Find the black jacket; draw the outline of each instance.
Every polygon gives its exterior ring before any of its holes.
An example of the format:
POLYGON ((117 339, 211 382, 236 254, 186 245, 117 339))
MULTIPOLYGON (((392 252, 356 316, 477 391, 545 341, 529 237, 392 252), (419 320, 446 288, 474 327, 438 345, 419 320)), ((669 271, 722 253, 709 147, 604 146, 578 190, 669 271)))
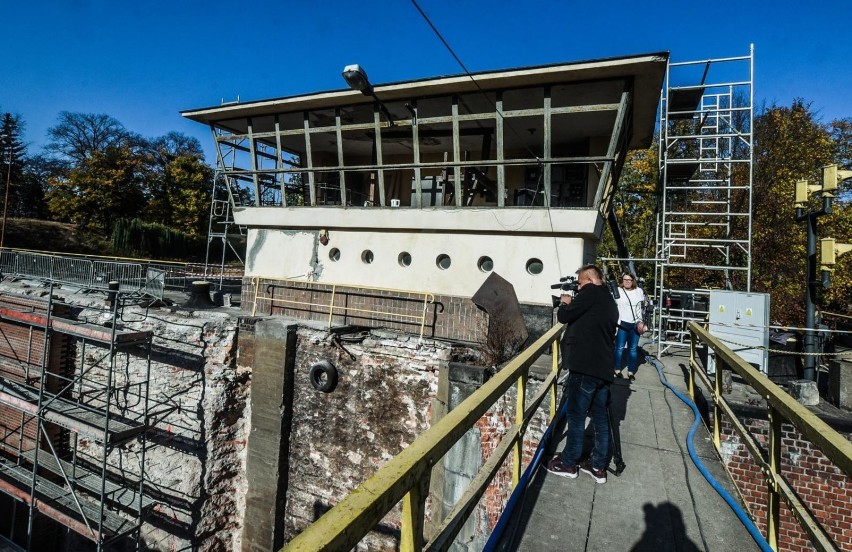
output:
POLYGON ((564 365, 572 372, 590 375, 609 382, 614 381, 614 339, 618 318, 618 310, 614 300, 606 286, 588 283, 577 292, 570 304, 560 304, 557 314, 558 321, 567 325, 563 336, 561 349, 564 365))

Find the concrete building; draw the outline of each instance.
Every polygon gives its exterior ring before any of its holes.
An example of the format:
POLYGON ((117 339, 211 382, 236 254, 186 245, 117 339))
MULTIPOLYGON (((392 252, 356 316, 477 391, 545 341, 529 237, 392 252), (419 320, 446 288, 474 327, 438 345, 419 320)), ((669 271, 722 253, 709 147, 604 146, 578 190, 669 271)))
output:
POLYGON ((534 334, 536 313, 550 321, 550 285, 593 259, 609 213, 612 195, 628 149, 650 146, 668 53, 652 54, 451 76, 372 86, 359 66, 349 67, 353 88, 183 111, 183 116, 210 126, 217 146, 219 167, 227 179, 235 224, 247 228, 246 276, 424 292, 446 297, 471 298, 492 272, 510 282, 534 334))

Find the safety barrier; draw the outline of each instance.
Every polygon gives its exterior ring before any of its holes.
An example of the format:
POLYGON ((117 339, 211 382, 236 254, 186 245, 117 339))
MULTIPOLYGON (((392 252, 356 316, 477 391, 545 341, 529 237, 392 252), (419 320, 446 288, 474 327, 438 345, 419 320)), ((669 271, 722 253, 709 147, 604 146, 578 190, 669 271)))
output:
POLYGON ((769 546, 778 551, 780 524, 780 500, 784 500, 817 550, 836 550, 836 547, 818 519, 809 510, 781 472, 782 424, 789 423, 824 454, 835 466, 848 476, 852 476, 852 443, 745 361, 697 323, 691 322, 688 327, 690 333, 689 392, 695 400, 695 377, 701 380, 712 396, 713 410, 713 440, 717 450, 721 449, 721 425, 723 413, 736 432, 765 478, 768 493, 767 518, 769 546), (769 433, 765 452, 740 421, 722 393, 722 375, 725 370, 732 370, 738 375, 766 400, 768 409, 769 433), (711 381, 697 355, 696 347, 697 341, 707 346, 715 354, 716 370, 711 381))
POLYGON ((296 279, 283 279, 259 276, 252 276, 251 281, 254 292, 253 299, 252 316, 256 315, 259 303, 268 302, 271 308, 276 306, 293 305, 300 309, 317 308, 328 314, 328 327, 332 325, 335 315, 349 315, 387 317, 394 320, 419 324, 419 338, 423 337, 429 305, 435 302, 434 294, 427 292, 340 284, 324 282, 313 282, 296 279), (422 302, 422 307, 417 315, 396 311, 364 308, 346 303, 341 305, 334 302, 337 296, 354 292, 361 295, 374 293, 378 296, 390 294, 407 295, 419 298, 418 302, 422 302), (315 291, 326 293, 329 297, 327 302, 314 302, 301 297, 291 299, 275 295, 275 290, 284 288, 294 291, 315 288, 315 291))
POLYGON ((350 550, 374 528, 391 509, 402 500, 402 519, 400 551, 447 550, 476 506, 507 457, 512 453, 513 486, 517 485, 522 469, 522 444, 528 424, 545 398, 550 397, 550 417, 556 414, 556 396, 558 340, 562 326, 558 324, 508 364, 476 391, 381 468, 369 479, 291 541, 283 550, 350 550), (424 536, 425 506, 433 467, 468 430, 514 385, 517 391, 516 414, 514 423, 504 435, 499 445, 485 461, 467 490, 433 535, 424 536), (527 381, 530 365, 550 347, 552 351, 552 369, 533 398, 527 402, 527 381))
MULTIPOLYGON (((111 281, 118 281, 120 291, 132 293, 137 291, 161 299, 165 290, 187 290, 192 281, 216 277, 222 280, 224 274, 213 274, 202 264, 197 264, 84 255, 62 254, 28 250, 2 249, 0 253, 0 270, 3 276, 34 279, 77 286, 86 290, 106 291, 111 281)), ((243 269, 236 269, 228 273, 227 277, 236 281, 241 281, 243 269)))

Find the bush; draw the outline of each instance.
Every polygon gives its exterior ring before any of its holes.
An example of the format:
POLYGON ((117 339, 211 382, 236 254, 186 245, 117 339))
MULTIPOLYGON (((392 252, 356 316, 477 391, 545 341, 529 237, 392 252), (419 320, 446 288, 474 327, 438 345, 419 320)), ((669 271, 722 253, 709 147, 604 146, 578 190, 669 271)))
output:
POLYGON ((157 223, 146 223, 136 219, 119 219, 113 227, 112 238, 112 244, 115 254, 119 255, 160 259, 176 259, 185 260, 195 256, 201 247, 199 240, 192 238, 185 233, 170 227, 157 223))

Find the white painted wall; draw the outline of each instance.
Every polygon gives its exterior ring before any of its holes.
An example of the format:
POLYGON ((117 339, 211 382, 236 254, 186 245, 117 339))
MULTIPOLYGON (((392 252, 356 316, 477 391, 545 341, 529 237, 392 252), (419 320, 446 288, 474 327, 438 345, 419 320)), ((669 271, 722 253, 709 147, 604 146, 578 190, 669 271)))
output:
POLYGON ((474 294, 489 274, 478 269, 478 260, 485 255, 493 260, 494 271, 514 285, 519 302, 535 304, 550 304, 550 284, 558 282, 560 276, 574 273, 584 262, 584 251, 589 252, 583 238, 498 234, 456 234, 445 232, 428 233, 345 230, 329 230, 329 243, 324 246, 319 243, 319 231, 289 231, 273 229, 250 229, 246 274, 282 278, 307 277, 313 281, 418 291, 468 297, 474 294), (527 271, 527 263, 532 259, 542 260, 543 271, 535 276, 527 271), (447 270, 437 267, 437 257, 442 254, 450 256, 451 264, 447 270), (399 255, 404 252, 411 254, 411 265, 406 267, 400 264, 399 255), (362 260, 364 250, 372 251, 374 259, 369 265, 362 260), (335 248, 340 252, 339 261, 333 261, 329 256, 335 248), (311 262, 316 254, 316 266, 311 276, 311 262))

